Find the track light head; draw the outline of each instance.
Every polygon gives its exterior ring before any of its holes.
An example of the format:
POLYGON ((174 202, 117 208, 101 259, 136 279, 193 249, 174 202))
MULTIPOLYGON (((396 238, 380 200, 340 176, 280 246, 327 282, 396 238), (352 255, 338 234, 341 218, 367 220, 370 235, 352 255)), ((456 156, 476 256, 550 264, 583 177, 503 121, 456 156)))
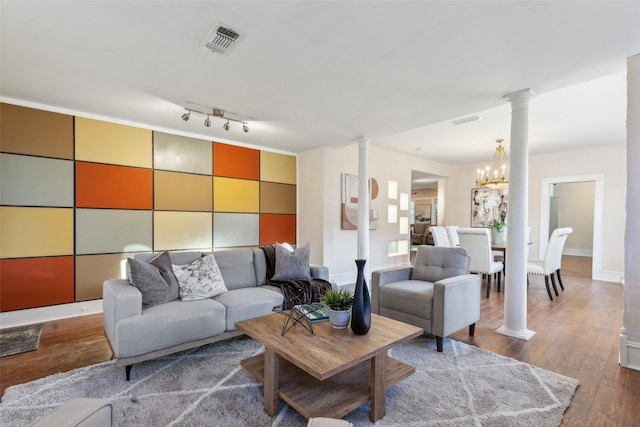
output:
POLYGON ((207 115, 207 117, 205 121, 204 122, 204 126, 207 127, 211 127, 211 121, 209 117, 209 115, 207 115))
POLYGON ((249 131, 249 129, 246 123, 243 123, 243 127, 242 128, 245 133, 248 133, 249 131))
POLYGON ((182 115, 182 120, 187 121, 189 121, 190 117, 191 110, 190 112, 190 110, 186 110, 188 111, 182 115))
POLYGON ((223 128, 225 131, 229 131, 230 128, 229 121, 228 119, 227 121, 223 126, 223 128))

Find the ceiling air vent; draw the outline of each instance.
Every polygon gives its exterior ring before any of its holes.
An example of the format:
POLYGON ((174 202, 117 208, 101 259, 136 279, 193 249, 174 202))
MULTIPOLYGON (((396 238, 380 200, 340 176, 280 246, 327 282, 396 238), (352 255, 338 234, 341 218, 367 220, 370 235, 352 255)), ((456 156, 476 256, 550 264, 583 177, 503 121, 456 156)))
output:
POLYGON ((218 23, 215 25, 201 44, 201 47, 205 48, 215 53, 216 52, 223 54, 227 53, 244 37, 244 33, 234 29, 224 24, 218 23))
POLYGON ((459 125, 479 120, 481 119, 481 116, 475 114, 473 115, 464 117, 453 120, 449 122, 455 125, 459 125))

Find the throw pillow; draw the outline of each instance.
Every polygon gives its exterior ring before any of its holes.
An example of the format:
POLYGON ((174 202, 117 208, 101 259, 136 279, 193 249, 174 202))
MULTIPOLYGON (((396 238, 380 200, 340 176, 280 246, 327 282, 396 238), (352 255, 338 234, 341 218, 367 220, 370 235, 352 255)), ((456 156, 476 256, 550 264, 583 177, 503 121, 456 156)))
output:
POLYGON ((172 265, 173 271, 178 281, 180 289, 180 297, 182 301, 190 301, 210 298, 228 291, 227 290, 220 269, 212 253, 198 259, 191 263, 186 265, 172 265))
POLYGON ((309 243, 302 247, 296 249, 292 252, 282 245, 277 243, 275 247, 275 272, 272 280, 311 280, 309 260, 310 248, 309 243))
POLYGON ((148 263, 158 268, 163 279, 164 279, 168 286, 167 302, 175 300, 179 298, 179 284, 172 269, 171 258, 168 251, 165 251, 148 261, 148 263))
POLYGON ((133 258, 128 258, 128 262, 130 271, 130 280, 133 285, 139 289, 142 294, 142 308, 144 309, 166 303, 169 288, 165 280, 157 267, 146 262, 140 261, 133 258))

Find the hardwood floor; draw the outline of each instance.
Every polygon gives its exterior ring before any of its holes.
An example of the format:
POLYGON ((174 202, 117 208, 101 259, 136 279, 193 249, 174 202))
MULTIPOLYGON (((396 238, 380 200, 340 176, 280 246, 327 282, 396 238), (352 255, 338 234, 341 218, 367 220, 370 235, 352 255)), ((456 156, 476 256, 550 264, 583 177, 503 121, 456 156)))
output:
MULTIPOLYGON (((637 426, 640 412, 640 372, 618 367, 618 335, 622 322, 623 300, 623 287, 619 284, 591 280, 591 259, 581 257, 563 257, 563 280, 566 290, 551 302, 548 298, 542 277, 531 277, 528 298, 527 328, 536 332, 529 341, 508 337, 495 332, 503 323, 503 294, 492 290, 490 298, 482 298, 482 318, 476 327, 475 336, 470 338, 465 329, 453 334, 452 338, 568 376, 579 379, 580 385, 564 417, 563 426, 637 426)), ((109 360, 112 354, 102 328, 102 314, 50 322, 44 325, 39 351, 0 358, 0 393, 10 386, 60 372, 109 360)))

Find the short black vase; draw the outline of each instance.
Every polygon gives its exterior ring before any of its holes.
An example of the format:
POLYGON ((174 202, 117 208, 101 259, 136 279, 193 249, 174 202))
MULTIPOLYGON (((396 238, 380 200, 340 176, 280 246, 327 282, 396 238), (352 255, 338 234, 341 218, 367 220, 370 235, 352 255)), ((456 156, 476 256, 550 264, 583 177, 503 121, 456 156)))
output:
POLYGON ((369 331, 371 323, 371 307, 370 296, 364 276, 364 266, 367 260, 361 259, 356 259, 355 262, 357 266, 357 275, 351 318, 351 330, 357 335, 364 335, 369 331))

